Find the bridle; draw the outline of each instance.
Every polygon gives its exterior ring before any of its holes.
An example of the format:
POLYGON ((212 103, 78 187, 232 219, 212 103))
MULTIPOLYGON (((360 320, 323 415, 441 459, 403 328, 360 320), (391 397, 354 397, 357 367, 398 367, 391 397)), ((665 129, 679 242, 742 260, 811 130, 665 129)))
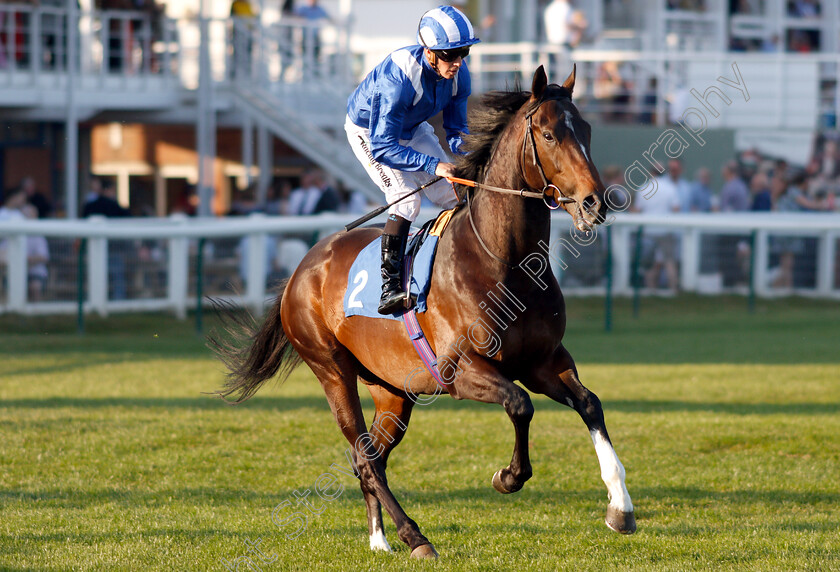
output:
MULTIPOLYGON (((528 141, 530 141, 533 163, 537 167, 543 182, 543 188, 541 192, 531 191, 524 189, 508 189, 462 179, 449 178, 450 181, 468 186, 505 194, 514 194, 527 198, 540 198, 551 211, 558 208, 564 203, 576 202, 573 198, 563 195, 557 186, 549 182, 539 157, 533 130, 532 117, 546 101, 556 101, 559 99, 542 99, 526 114, 527 124, 526 134, 523 140, 523 146, 522 153, 524 157, 527 152, 528 141), (550 198, 557 202, 553 205, 549 203, 548 191, 553 191, 550 198)), ((493 253, 487 246, 479 234, 473 218, 469 191, 467 197, 467 208, 469 220, 474 233, 485 252, 498 262, 513 269, 517 265, 512 264, 493 253)))
POLYGON ((527 142, 530 140, 533 160, 543 181, 542 198, 547 207, 552 210, 559 208, 562 203, 575 202, 573 199, 562 194, 559 188, 549 182, 539 157, 536 145, 532 122, 532 117, 547 100, 543 99, 526 114, 527 124, 527 128, 526 137, 523 138, 523 157, 525 155, 527 142), (553 206, 548 203, 547 196, 547 192, 551 189, 556 190, 557 202, 553 206))

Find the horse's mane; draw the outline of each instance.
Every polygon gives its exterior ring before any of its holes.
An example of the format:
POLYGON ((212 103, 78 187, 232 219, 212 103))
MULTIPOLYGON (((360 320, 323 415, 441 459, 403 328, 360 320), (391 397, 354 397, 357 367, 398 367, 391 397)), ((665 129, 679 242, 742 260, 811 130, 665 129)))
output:
MULTIPOLYGON (((468 153, 456 157, 456 171, 459 177, 474 181, 480 180, 500 136, 513 117, 531 97, 531 92, 522 91, 518 84, 510 91, 491 91, 482 96, 481 101, 482 107, 470 113, 469 123, 470 133, 464 136, 462 148, 468 153)), ((547 86, 542 98, 529 106, 529 112, 543 101, 553 99, 570 98, 571 94, 566 88, 554 84, 547 86)))

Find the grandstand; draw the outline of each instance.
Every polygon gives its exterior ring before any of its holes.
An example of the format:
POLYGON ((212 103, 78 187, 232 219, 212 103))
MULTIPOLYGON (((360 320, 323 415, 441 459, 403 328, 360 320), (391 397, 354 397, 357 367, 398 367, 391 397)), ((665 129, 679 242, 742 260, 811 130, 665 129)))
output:
MULTIPOLYGON (((0 180, 7 191, 28 175, 56 206, 57 220, 0 224, 0 312, 70 312, 81 306, 100 312, 168 308, 181 314, 196 301, 198 281, 206 293, 225 294, 259 307, 272 277, 289 271, 299 253, 300 240, 339 228, 348 217, 323 217, 307 222, 274 216, 238 224, 219 219, 248 190, 262 204, 279 178, 293 179, 314 165, 377 202, 381 197, 352 156, 342 128, 346 96, 364 73, 392 49, 413 42, 417 15, 436 4, 428 1, 340 0, 322 2, 332 19, 312 24, 281 13, 278 4, 255 3, 259 17, 253 22, 229 17, 229 1, 137 3, 130 8, 85 2, 0 4, 0 180), (93 175, 115 181, 118 202, 134 214, 158 217, 120 222, 77 223, 93 175), (26 236, 46 236, 50 247, 49 276, 43 296, 34 301, 27 288, 26 236), (169 217, 182 193, 197 187, 201 222, 169 217)), ((527 82, 538 64, 546 65, 556 82, 577 62, 576 99, 585 117, 596 125, 592 151, 601 168, 614 163, 628 168, 668 131, 676 131, 691 147, 681 155, 688 172, 708 166, 718 189, 720 167, 739 153, 753 149, 766 159, 786 159, 794 169, 805 169, 819 149, 814 143, 835 137, 840 99, 840 6, 836 0, 805 2, 782 0, 581 0, 573 3, 590 23, 582 42, 570 50, 544 42, 543 3, 533 0, 469 0, 461 5, 482 28, 469 62, 475 93, 527 82)), ((626 294, 641 286, 634 276, 643 260, 633 234, 640 225, 663 224, 682 233, 680 287, 688 291, 753 291, 761 295, 799 293, 829 297, 840 295, 838 214, 732 218, 687 214, 676 224, 620 214, 609 246, 605 233, 566 268, 554 261, 565 291, 602 292, 608 287, 604 268, 609 258, 614 291, 626 294), (773 287, 781 235, 801 237, 792 284, 773 287), (739 247, 726 253, 716 246, 727 235, 739 247)), ((558 234, 567 222, 558 218, 558 234)))

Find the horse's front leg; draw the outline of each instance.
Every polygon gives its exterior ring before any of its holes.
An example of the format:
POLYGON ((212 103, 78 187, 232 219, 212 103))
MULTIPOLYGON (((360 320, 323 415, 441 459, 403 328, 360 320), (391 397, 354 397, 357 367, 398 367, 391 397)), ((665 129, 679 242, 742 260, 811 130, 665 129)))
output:
POLYGON ((636 529, 636 525, 633 505, 625 483, 625 470, 614 449, 606 428, 600 399, 580 382, 574 361, 566 349, 561 345, 555 353, 550 362, 536 369, 533 375, 521 381, 531 391, 544 394, 558 402, 575 409, 586 424, 592 439, 600 465, 602 478, 607 488, 610 501, 607 509, 606 522, 608 527, 623 534, 632 534, 636 529))
POLYGON ((471 361, 451 384, 450 394, 457 399, 468 399, 488 403, 498 403, 504 407, 514 426, 515 432, 515 443, 512 458, 509 466, 498 471, 493 475, 492 484, 497 491, 504 494, 512 493, 521 489, 526 481, 532 476, 532 469, 529 457, 528 442, 529 426, 535 412, 528 393, 498 372, 494 362, 479 356, 473 356, 471 361))

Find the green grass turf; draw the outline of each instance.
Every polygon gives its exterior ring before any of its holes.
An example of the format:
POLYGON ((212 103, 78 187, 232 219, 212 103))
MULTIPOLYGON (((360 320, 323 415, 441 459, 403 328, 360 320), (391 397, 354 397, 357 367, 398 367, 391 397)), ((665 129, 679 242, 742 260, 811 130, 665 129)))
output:
POLYGON ((607 500, 591 441, 576 413, 538 396, 531 438, 534 477, 515 495, 501 496, 490 487, 490 476, 509 461, 513 440, 512 426, 500 407, 445 399, 416 410, 407 436, 391 458, 388 479, 396 496, 442 554, 437 563, 410 561, 387 516, 386 531, 394 554, 370 553, 361 494, 351 478, 336 472, 345 490, 293 540, 270 521, 273 507, 313 484, 334 463, 344 463, 346 444, 336 427, 320 388, 307 368, 299 368, 284 385, 270 384, 244 406, 229 407, 200 393, 219 387, 223 372, 189 322, 148 315, 89 319, 85 336, 76 335, 74 319, 0 316, 0 570, 224 570, 223 562, 246 554, 245 540, 257 541, 273 563, 259 563, 260 570, 699 570, 839 570, 840 561, 840 304, 798 299, 760 302, 752 315, 741 298, 644 299, 640 318, 632 319, 628 300, 616 303, 615 332, 604 334, 601 299, 570 299, 567 341, 585 384, 601 397, 613 441, 627 471, 627 485, 636 506, 639 529, 633 537, 618 536, 602 524, 607 500))

